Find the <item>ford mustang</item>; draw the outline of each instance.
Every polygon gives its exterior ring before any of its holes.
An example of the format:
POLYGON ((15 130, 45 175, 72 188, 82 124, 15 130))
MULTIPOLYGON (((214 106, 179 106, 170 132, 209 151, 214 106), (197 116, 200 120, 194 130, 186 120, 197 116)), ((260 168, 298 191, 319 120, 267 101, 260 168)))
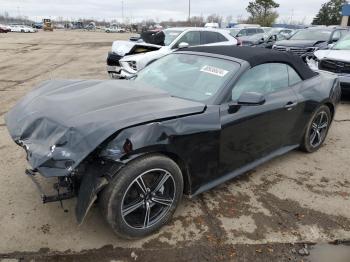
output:
POLYGON ((339 80, 332 74, 325 72, 314 72, 298 57, 293 54, 258 48, 222 46, 188 48, 168 55, 156 61, 142 70, 131 80, 104 81, 92 80, 83 81, 53 80, 44 83, 26 96, 6 114, 6 123, 10 134, 14 141, 25 150, 30 167, 25 173, 32 179, 40 192, 44 203, 77 197, 76 214, 78 222, 82 223, 89 209, 97 199, 103 215, 115 233, 125 238, 140 238, 155 232, 170 220, 183 195, 195 196, 248 171, 273 158, 298 148, 306 152, 313 152, 319 149, 325 140, 340 98, 339 80), (37 179, 39 175, 48 178, 57 177, 54 187, 58 194, 46 195, 37 179))

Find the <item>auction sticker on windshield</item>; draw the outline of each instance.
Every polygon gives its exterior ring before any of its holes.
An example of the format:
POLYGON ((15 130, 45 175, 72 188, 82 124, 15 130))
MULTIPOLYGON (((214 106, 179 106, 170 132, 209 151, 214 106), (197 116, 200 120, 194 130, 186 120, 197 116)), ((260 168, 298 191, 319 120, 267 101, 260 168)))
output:
POLYGON ((200 71, 203 72, 218 76, 223 77, 228 73, 228 71, 223 69, 207 65, 205 65, 205 67, 204 65, 200 71))

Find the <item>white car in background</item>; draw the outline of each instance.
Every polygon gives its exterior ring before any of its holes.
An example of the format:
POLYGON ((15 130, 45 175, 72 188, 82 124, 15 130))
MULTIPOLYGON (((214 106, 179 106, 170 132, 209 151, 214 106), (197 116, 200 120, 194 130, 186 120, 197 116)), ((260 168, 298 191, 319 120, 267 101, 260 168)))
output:
POLYGON ((335 74, 338 76, 343 95, 344 94, 350 95, 350 34, 347 34, 338 41, 337 43, 329 45, 329 49, 315 51, 312 56, 306 57, 306 61, 310 68, 316 71, 327 71, 335 74))
POLYGON ((239 43, 235 37, 231 36, 229 32, 226 30, 211 28, 170 28, 163 31, 165 36, 164 45, 158 45, 141 42, 123 41, 114 41, 112 47, 112 52, 109 53, 107 60, 107 71, 112 78, 131 78, 139 71, 154 61, 180 48, 185 48, 190 46, 209 45, 238 45, 239 43))
POLYGON ((116 26, 112 26, 105 29, 106 34, 107 33, 122 33, 126 32, 126 30, 122 28, 116 26))
POLYGON ((33 28, 23 25, 10 25, 11 32, 16 32, 29 33, 33 33, 37 32, 37 30, 33 28))

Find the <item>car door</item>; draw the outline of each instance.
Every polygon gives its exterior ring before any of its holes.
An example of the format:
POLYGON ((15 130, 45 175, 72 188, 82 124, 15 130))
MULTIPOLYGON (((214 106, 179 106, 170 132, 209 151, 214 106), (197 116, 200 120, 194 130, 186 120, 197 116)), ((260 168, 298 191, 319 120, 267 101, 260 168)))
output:
POLYGON ((205 45, 217 43, 228 41, 223 35, 217 32, 206 31, 202 31, 201 34, 201 45, 205 45))
POLYGON ((249 28, 251 29, 247 29, 247 34, 248 36, 255 35, 257 33, 256 30, 256 29, 249 28))
POLYGON ((220 172, 222 175, 236 170, 270 155, 277 152, 288 144, 286 139, 293 130, 295 124, 298 118, 298 113, 294 110, 297 105, 297 97, 292 88, 289 87, 289 79, 287 65, 276 63, 269 63, 254 67, 243 74, 232 89, 231 98, 231 102, 221 105, 220 112, 220 119, 222 128, 221 132, 220 149, 220 172), (236 105, 242 94, 246 94, 248 92, 255 92, 263 95, 265 99, 264 103, 260 105, 236 105))

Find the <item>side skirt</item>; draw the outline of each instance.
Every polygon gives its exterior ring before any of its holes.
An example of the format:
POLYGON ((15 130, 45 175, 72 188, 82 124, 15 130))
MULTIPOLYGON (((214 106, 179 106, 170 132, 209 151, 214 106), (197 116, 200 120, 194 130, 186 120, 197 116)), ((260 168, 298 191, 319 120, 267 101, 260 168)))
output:
POLYGON ((219 185, 228 181, 249 171, 272 159, 285 154, 288 152, 293 150, 299 147, 299 145, 293 145, 291 146, 287 146, 277 150, 266 156, 257 160, 238 169, 223 176, 222 176, 215 180, 202 186, 196 191, 191 195, 189 197, 191 198, 197 195, 207 191, 219 185))

